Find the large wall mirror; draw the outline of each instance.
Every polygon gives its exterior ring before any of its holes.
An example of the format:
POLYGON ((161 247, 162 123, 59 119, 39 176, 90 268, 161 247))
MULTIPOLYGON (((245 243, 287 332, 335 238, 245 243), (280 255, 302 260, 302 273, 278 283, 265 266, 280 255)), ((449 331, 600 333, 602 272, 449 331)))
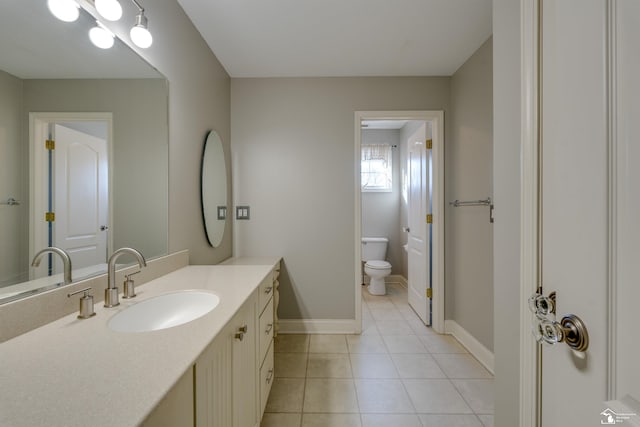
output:
POLYGON ((59 246, 67 249, 72 259, 74 281, 106 272, 107 256, 119 247, 130 246, 139 250, 149 259, 167 254, 168 248, 168 81, 119 39, 111 49, 98 49, 88 40, 88 30, 95 25, 95 19, 82 9, 79 21, 66 24, 52 16, 44 0, 5 0, 0 6, 0 155, 0 304, 56 286, 62 281, 62 266, 57 257, 45 257, 38 270, 30 266, 33 255, 45 246, 59 246), (54 150, 45 144, 45 140, 57 140, 54 150), (85 240, 92 232, 97 240, 85 240), (55 213, 54 222, 49 214, 49 210, 55 213))

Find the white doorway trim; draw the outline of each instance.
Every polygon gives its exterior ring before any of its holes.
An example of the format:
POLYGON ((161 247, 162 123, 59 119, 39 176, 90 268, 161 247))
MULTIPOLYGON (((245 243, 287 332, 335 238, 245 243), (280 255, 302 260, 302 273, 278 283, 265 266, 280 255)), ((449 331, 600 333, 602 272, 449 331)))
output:
POLYGON ((432 230, 432 267, 433 287, 432 310, 432 329, 438 333, 445 333, 444 308, 444 165, 444 112, 440 110, 434 111, 356 111, 354 123, 354 155, 355 233, 354 237, 355 247, 354 273, 356 333, 361 333, 362 317, 361 290, 362 286, 361 261, 361 231, 362 199, 360 185, 361 129, 361 120, 408 120, 427 121, 432 123, 433 157, 433 203, 432 212, 434 219, 432 230))
MULTIPOLYGON (((107 143, 107 153, 109 164, 113 158, 113 114, 108 112, 33 112, 29 114, 29 201, 30 205, 29 230, 29 259, 32 259, 36 252, 49 245, 43 229, 44 224, 39 215, 47 210, 42 198, 39 193, 47 179, 47 173, 40 166, 44 163, 42 145, 49 135, 49 124, 57 122, 84 121, 102 121, 106 122, 108 134, 107 143)), ((112 168, 109 166, 108 173, 108 227, 112 231, 113 205, 113 196, 112 191, 113 185, 112 168)), ((113 234, 108 232, 107 248, 109 254, 113 245, 113 234)), ((34 270, 30 269, 30 278, 33 279, 34 270)))
POLYGON ((539 280, 539 185, 540 174, 539 153, 539 139, 540 135, 539 120, 539 37, 540 33, 539 10, 540 5, 539 0, 521 0, 521 147, 521 243, 520 258, 521 262, 520 283, 520 354, 519 359, 520 371, 519 427, 536 427, 540 425, 540 390, 538 386, 541 373, 539 367, 541 361, 539 346, 531 336, 532 315, 528 306, 528 298, 537 291, 539 280))

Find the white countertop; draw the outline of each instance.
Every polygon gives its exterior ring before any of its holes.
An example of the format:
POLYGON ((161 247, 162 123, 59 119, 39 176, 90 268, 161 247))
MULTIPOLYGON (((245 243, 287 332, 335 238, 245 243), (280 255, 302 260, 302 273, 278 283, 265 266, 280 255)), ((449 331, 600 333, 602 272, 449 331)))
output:
POLYGON ((85 320, 77 319, 77 312, 0 344, 0 425, 8 427, 29 426, 75 426, 114 427, 135 426, 142 422, 203 351, 272 269, 278 258, 273 258, 274 263, 265 262, 258 265, 234 264, 210 266, 188 266, 136 287, 137 298, 130 300, 120 299, 120 307, 104 308, 100 302, 95 304, 96 316, 85 320), (175 290, 199 289, 211 291, 220 297, 220 304, 211 312, 189 323, 164 330, 139 333, 122 333, 111 331, 106 324, 112 316, 129 306, 151 297, 175 290))

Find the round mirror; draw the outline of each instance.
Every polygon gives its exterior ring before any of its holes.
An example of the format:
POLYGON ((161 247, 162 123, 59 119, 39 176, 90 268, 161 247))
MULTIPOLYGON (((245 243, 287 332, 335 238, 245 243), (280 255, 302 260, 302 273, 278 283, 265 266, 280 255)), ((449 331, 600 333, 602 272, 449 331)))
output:
POLYGON ((202 212, 206 236, 209 243, 212 247, 217 247, 222 240, 226 223, 227 213, 227 193, 226 168, 222 143, 220 138, 216 131, 210 131, 207 136, 205 142, 202 159, 201 184, 202 212))

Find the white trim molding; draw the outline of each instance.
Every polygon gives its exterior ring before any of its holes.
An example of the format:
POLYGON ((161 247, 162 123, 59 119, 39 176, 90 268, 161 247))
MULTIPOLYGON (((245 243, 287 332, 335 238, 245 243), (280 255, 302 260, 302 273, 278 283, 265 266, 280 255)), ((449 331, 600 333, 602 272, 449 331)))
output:
POLYGON ((278 334, 360 334, 361 323, 353 319, 280 319, 278 323, 278 334))
POLYGON ((494 375, 494 353, 488 349, 466 330, 455 321, 453 320, 445 320, 445 333, 452 335, 455 338, 489 371, 494 375))
POLYGON ((521 160, 521 248, 520 255, 521 265, 520 288, 520 374, 519 427, 535 427, 539 425, 539 379, 540 373, 538 368, 540 360, 539 347, 531 335, 532 315, 528 307, 528 297, 536 292, 538 286, 539 262, 538 258, 539 208, 539 55, 540 18, 539 14, 540 0, 521 0, 521 160))

